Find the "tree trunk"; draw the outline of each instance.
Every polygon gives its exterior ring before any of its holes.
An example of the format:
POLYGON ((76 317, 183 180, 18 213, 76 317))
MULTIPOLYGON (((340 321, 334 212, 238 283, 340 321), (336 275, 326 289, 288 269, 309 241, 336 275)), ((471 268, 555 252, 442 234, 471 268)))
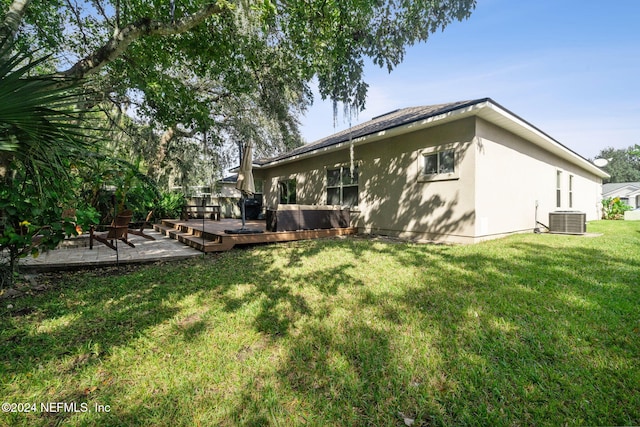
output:
POLYGON ((152 178, 157 180, 162 163, 166 156, 166 151, 170 141, 174 138, 175 134, 175 130, 172 126, 164 132, 160 138, 158 146, 158 150, 156 155, 156 159, 150 164, 148 171, 148 176, 152 177, 152 178))
POLYGON ((14 0, 11 4, 2 24, 2 28, 0 28, 0 39, 9 38, 13 38, 17 32, 29 4, 32 0, 14 0))

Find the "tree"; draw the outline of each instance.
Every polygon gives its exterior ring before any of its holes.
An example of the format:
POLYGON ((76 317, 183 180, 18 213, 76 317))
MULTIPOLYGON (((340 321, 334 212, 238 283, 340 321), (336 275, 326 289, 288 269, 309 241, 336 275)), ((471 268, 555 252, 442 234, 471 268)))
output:
POLYGON ((70 201, 73 194, 71 190, 69 172, 74 163, 81 162, 91 139, 82 124, 84 111, 80 111, 76 107, 80 98, 72 80, 53 75, 38 75, 37 68, 46 58, 31 60, 32 53, 20 52, 13 54, 14 46, 10 39, 0 39, 0 155, 3 171, 0 181, 0 253, 8 255, 7 268, 0 271, 2 282, 12 282, 16 270, 18 258, 29 253, 37 254, 42 247, 54 247, 64 236, 75 232, 74 226, 69 220, 65 220, 62 213, 65 203, 70 201))
POLYGON ((636 182, 640 181, 640 147, 636 145, 623 149, 615 149, 611 147, 601 150, 596 158, 608 159, 608 164, 602 168, 604 170, 612 176, 606 182, 614 183, 627 182, 636 182))
POLYGON ((13 229, 15 236, 33 234, 24 221, 14 222, 11 200, 36 200, 37 194, 19 193, 28 187, 51 197, 25 207, 36 217, 41 204, 51 210, 38 222, 49 224, 57 214, 64 197, 61 174, 73 165, 73 159, 81 150, 77 143, 88 144, 83 132, 76 133, 88 119, 83 111, 100 104, 105 111, 115 107, 147 121, 160 142, 161 162, 168 157, 169 145, 174 138, 202 140, 212 152, 227 143, 240 144, 249 139, 257 139, 257 151, 266 153, 299 144, 298 117, 311 100, 310 81, 317 76, 321 98, 344 104, 347 111, 363 110, 368 89, 362 73, 367 59, 390 71, 403 60, 406 47, 424 40, 453 21, 468 18, 476 0, 212 0, 129 0, 47 0, 0 0, 5 13, 0 24, 0 38, 11 40, 11 48, 0 52, 5 81, 3 111, 9 119, 0 126, 0 180, 3 186, 5 230, 13 229), (29 62, 29 56, 12 56, 15 51, 34 52, 38 50, 51 54, 20 69, 20 62, 29 62), (16 94, 8 82, 16 82, 30 104, 21 113, 15 104, 16 94), (67 91, 79 81, 91 97, 67 91), (46 70, 56 70, 56 75, 46 74, 46 70))
POLYGON ((89 77, 112 99, 123 104, 129 101, 138 103, 140 111, 165 128, 181 125, 184 129, 213 133, 218 131, 230 117, 220 112, 220 101, 232 99, 239 104, 246 95, 252 100, 250 105, 272 121, 284 124, 281 140, 294 135, 295 116, 309 101, 309 81, 317 75, 321 96, 346 105, 349 110, 358 111, 364 108, 367 86, 363 79, 363 69, 367 58, 390 71, 402 61, 406 46, 426 40, 431 33, 443 28, 453 20, 468 18, 476 0, 452 0, 435 2, 423 0, 260 0, 188 0, 180 2, 161 0, 103 0, 30 2, 26 0, 1 0, 6 10, 21 11, 7 14, 4 22, 8 32, 16 28, 16 21, 23 23, 19 31, 26 43, 51 49, 68 63, 66 68, 61 60, 56 66, 64 76, 89 77))

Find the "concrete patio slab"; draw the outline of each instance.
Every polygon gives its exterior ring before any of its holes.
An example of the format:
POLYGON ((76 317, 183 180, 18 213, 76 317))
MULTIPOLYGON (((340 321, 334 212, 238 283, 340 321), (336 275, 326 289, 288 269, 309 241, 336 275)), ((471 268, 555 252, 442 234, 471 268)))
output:
POLYGON ((127 264, 146 263, 176 260, 204 255, 200 251, 185 245, 160 233, 153 230, 145 230, 146 234, 152 236, 157 240, 151 240, 138 236, 130 234, 129 239, 136 247, 132 248, 119 241, 117 252, 96 241, 92 250, 88 247, 61 247, 57 249, 45 252, 36 258, 30 256, 20 260, 20 271, 45 271, 68 270, 89 267, 97 267, 122 265, 127 264))

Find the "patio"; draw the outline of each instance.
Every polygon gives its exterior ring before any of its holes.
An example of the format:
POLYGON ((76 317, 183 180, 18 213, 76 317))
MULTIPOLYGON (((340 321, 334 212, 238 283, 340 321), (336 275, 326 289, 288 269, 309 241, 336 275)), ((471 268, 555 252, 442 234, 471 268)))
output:
POLYGON ((356 228, 347 228, 277 232, 267 232, 265 220, 246 221, 246 228, 259 231, 255 234, 228 234, 224 231, 240 229, 242 224, 240 219, 209 220, 193 219, 191 220, 162 220, 159 224, 155 224, 153 230, 145 230, 146 234, 153 236, 157 240, 149 240, 130 233, 129 240, 135 245, 134 249, 120 242, 117 252, 100 243, 94 243, 94 249, 89 249, 89 235, 84 235, 64 241, 57 249, 45 252, 36 258, 27 257, 20 260, 20 268, 24 271, 45 271, 65 270, 89 267, 98 267, 177 260, 202 255, 202 253, 226 251, 238 245, 255 244, 310 239, 352 234, 356 233, 356 228))
POLYGON ((30 256, 20 260, 20 269, 24 271, 43 271, 68 270, 87 267, 99 267, 129 264, 146 263, 177 260, 202 255, 199 251, 163 235, 155 230, 145 230, 147 234, 152 236, 157 240, 150 240, 134 235, 130 235, 130 241, 134 244, 135 248, 119 243, 117 252, 100 243, 95 243, 93 250, 89 249, 88 234, 62 243, 57 249, 45 252, 36 258, 30 256))

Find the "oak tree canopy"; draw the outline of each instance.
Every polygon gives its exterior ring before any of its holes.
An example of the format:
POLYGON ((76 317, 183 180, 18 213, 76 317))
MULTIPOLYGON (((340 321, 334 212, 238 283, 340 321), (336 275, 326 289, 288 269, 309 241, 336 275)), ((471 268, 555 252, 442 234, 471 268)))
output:
POLYGON ((367 90, 363 69, 368 60, 390 71, 402 61, 407 47, 427 40, 429 35, 446 27, 451 21, 467 19, 475 6, 475 0, 116 0, 0 0, 4 14, 2 33, 15 35, 24 47, 42 49, 57 59, 53 66, 61 75, 86 78, 110 100, 121 105, 136 104, 138 112, 164 127, 194 131, 259 132, 249 122, 256 117, 277 127, 281 140, 298 138, 296 117, 311 101, 310 84, 315 76, 321 97, 342 104, 356 112, 364 108, 367 90))

